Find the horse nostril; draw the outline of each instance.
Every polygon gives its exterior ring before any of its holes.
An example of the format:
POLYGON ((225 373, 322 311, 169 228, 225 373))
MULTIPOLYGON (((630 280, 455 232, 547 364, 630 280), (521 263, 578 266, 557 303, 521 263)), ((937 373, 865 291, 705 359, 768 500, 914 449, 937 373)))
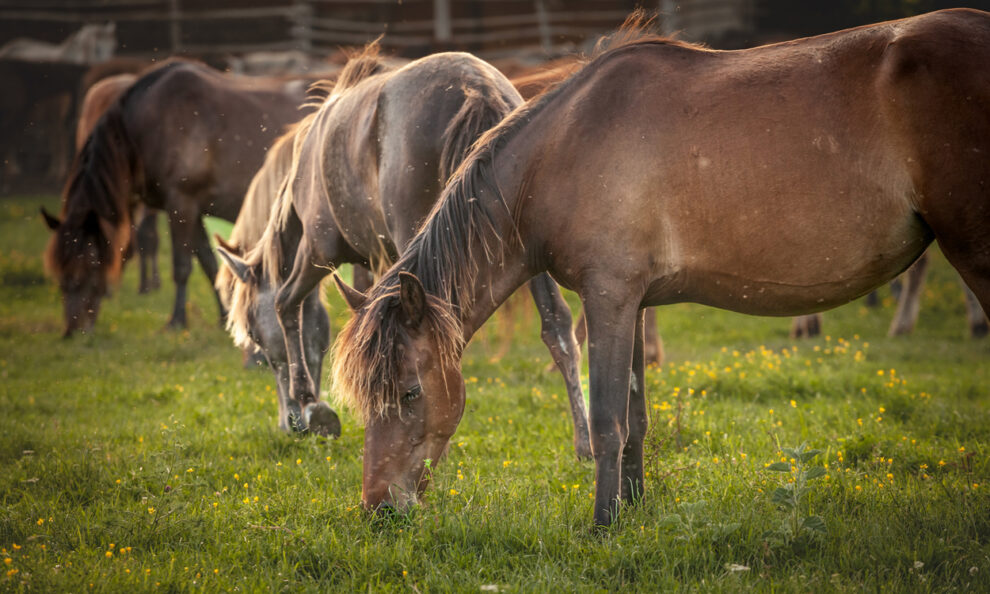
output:
POLYGON ((387 501, 381 501, 375 509, 375 515, 382 517, 392 517, 396 514, 398 510, 391 502, 387 501))

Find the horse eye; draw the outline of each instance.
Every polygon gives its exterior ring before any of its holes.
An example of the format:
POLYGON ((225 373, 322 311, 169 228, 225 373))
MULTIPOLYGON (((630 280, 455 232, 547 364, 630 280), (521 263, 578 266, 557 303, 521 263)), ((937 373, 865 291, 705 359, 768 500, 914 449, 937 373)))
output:
POLYGON ((413 401, 420 396, 421 392, 421 386, 417 385, 408 390, 401 398, 402 403, 409 403, 413 401))

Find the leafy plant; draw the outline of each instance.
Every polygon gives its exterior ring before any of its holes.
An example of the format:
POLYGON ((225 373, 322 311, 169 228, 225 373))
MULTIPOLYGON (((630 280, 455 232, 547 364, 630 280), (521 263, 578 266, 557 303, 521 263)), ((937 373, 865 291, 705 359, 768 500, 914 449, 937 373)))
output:
POLYGON ((790 480, 784 485, 774 490, 771 496, 772 502, 785 512, 785 518, 778 530, 769 532, 763 536, 779 536, 787 543, 793 543, 815 533, 823 535, 826 531, 826 524, 822 518, 807 512, 806 494, 810 491, 809 482, 826 475, 825 468, 808 464, 822 451, 815 449, 805 449, 807 444, 803 443, 795 448, 782 448, 781 452, 786 459, 771 464, 765 469, 769 471, 789 474, 790 480))

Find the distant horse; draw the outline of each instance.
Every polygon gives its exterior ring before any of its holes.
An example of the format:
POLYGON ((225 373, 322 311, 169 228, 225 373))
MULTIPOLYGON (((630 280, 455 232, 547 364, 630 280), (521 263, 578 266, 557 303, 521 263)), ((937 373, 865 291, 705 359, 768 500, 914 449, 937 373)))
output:
MULTIPOLYGON (((897 299, 897 308, 888 331, 888 336, 900 336, 910 334, 915 327, 920 311, 922 290, 924 287, 929 261, 927 250, 900 278, 901 286, 897 299)), ((987 317, 975 295, 964 283, 961 283, 964 295, 969 334, 974 338, 981 338, 986 336, 990 330, 987 317)), ((820 334, 823 322, 821 313, 817 313, 793 318, 791 336, 795 338, 813 337, 820 334)))
POLYGON ((192 268, 191 258, 194 252, 212 284, 218 267, 200 218, 207 214, 231 220, 235 219, 249 181, 262 162, 266 150, 285 125, 303 117, 299 107, 305 99, 304 86, 294 82, 226 76, 200 64, 176 60, 141 76, 102 116, 75 161, 63 198, 62 221, 47 214, 46 221, 54 232, 46 252, 46 265, 61 286, 66 322, 65 336, 92 327, 107 287, 119 277, 122 256, 130 237, 132 196, 138 195, 145 205, 167 212, 171 231, 176 298, 169 326, 186 326, 186 284, 192 268))
POLYGON ((53 44, 32 39, 22 38, 13 39, 0 47, 0 58, 7 58, 36 61, 64 62, 86 64, 101 62, 110 58, 116 49, 115 23, 102 24, 86 24, 59 44, 53 44))
POLYGON ((935 240, 985 307, 990 305, 990 77, 990 14, 961 8, 748 50, 717 52, 658 37, 617 43, 561 85, 515 111, 476 144, 417 237, 364 298, 348 295, 356 313, 336 339, 333 391, 365 420, 363 503, 368 508, 407 508, 430 482, 424 460, 439 460, 464 411, 465 387, 460 368, 464 344, 507 296, 532 276, 547 271, 582 298, 588 321, 590 369, 590 429, 596 469, 595 525, 610 525, 621 502, 636 502, 643 492, 643 442, 647 427, 643 357, 644 306, 694 302, 755 315, 800 315, 847 303, 901 273, 935 240))
MULTIPOLYGON (((509 82, 488 64, 464 53, 435 54, 391 71, 380 62, 372 45, 365 54, 348 62, 331 94, 313 118, 298 148, 297 160, 279 197, 264 237, 243 259, 222 249, 220 253, 242 282, 235 290, 228 325, 238 345, 258 344, 276 373, 280 399, 289 403, 288 415, 280 417, 280 427, 307 428, 323 434, 339 434, 338 418, 319 398, 318 384, 323 356, 329 344, 328 321, 315 289, 331 271, 345 262, 358 263, 379 271, 396 259, 428 214, 447 179, 473 142, 522 101, 509 82)), ((530 285, 544 321, 543 336, 567 381, 575 427, 575 446, 580 455, 588 452, 586 419, 579 378, 578 353, 570 327, 571 315, 554 282, 544 274, 530 285)))

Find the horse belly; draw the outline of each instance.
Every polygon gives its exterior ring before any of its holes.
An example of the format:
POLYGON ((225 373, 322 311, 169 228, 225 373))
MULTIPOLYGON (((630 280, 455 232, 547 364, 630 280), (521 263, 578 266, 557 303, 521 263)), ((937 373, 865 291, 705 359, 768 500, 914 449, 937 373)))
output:
POLYGON ((793 315, 823 310, 849 302, 891 279, 908 267, 924 250, 932 238, 930 232, 904 197, 895 195, 845 198, 815 194, 805 194, 771 201, 759 200, 716 220, 667 221, 670 236, 664 241, 666 254, 676 253, 674 269, 681 275, 680 290, 684 299, 749 314, 770 315, 793 315))

